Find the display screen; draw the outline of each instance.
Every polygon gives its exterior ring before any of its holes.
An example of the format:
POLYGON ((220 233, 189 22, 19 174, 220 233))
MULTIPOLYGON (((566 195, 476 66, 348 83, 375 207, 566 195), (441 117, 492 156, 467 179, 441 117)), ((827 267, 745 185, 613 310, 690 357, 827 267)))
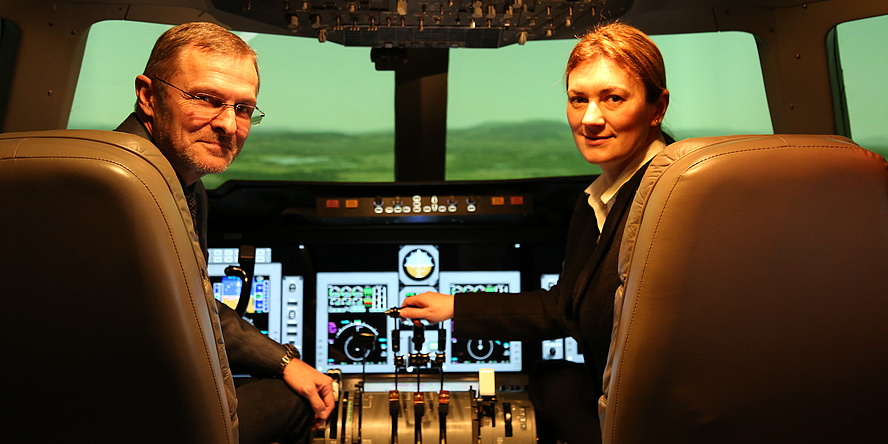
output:
MULTIPOLYGON (((452 325, 448 325, 450 336, 447 370, 475 372, 483 368, 489 368, 498 371, 521 371, 521 342, 515 341, 494 340, 467 338, 460 338, 453 335, 452 325)), ((516 271, 480 271, 450 272, 442 271, 440 278, 440 288, 443 293, 453 294, 473 292, 485 292, 514 293, 520 291, 520 273, 516 271)), ((459 320, 445 322, 449 324, 459 320)))
MULTIPOLYGON (((255 264, 250 300, 243 318, 255 326, 264 334, 277 341, 281 341, 282 318, 281 311, 281 263, 275 263, 255 264)), ((225 275, 225 269, 229 264, 211 264, 208 267, 214 297, 233 309, 235 309, 239 300, 243 281, 238 277, 225 275)), ((293 344, 300 348, 302 344, 293 344)))
MULTIPOLYGON (((271 293, 271 283, 268 276, 253 275, 250 299, 243 317, 268 336, 271 293)), ((239 301, 243 285, 242 281, 239 277, 229 276, 210 276, 214 297, 232 309, 236 309, 239 301)))
POLYGON ((394 326, 394 320, 385 314, 386 310, 397 304, 398 277, 396 272, 356 272, 334 273, 317 273, 317 295, 316 366, 321 372, 335 367, 345 373, 364 371, 374 373, 394 371, 394 363, 389 347, 391 332, 394 326))
POLYGON ((435 245, 402 245, 396 257, 393 250, 390 262, 376 261, 376 267, 390 263, 389 271, 317 272, 316 277, 317 310, 315 364, 319 371, 338 369, 344 373, 394 373, 398 369, 410 372, 439 368, 446 372, 476 372, 484 367, 500 371, 521 371, 521 343, 512 341, 454 338, 451 320, 415 327, 411 321, 392 318, 384 313, 390 308, 402 306, 406 297, 431 291, 452 294, 471 292, 520 292, 520 273, 516 271, 449 271, 439 268, 439 264, 448 260, 435 245))
MULTIPOLYGON (((553 360, 562 359, 579 363, 584 363, 584 356, 575 339, 569 337, 542 341, 542 357, 546 360, 553 360)), ((558 282, 559 274, 543 274, 541 277, 541 288, 548 290, 558 282)))

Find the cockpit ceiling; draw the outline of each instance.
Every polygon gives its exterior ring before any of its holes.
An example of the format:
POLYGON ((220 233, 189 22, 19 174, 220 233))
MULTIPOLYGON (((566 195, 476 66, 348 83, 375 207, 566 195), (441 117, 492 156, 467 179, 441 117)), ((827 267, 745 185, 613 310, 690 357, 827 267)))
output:
POLYGON ((432 48, 495 48, 533 40, 560 38, 570 38, 601 21, 611 21, 619 18, 629 10, 634 0, 425 0, 213 0, 214 6, 219 10, 282 28, 295 35, 315 38, 344 45, 387 48, 421 47, 432 48))
POLYGON ((835 0, 305 0, 208 0, 216 9, 277 28, 282 32, 350 46, 389 48, 425 47, 430 48, 495 48, 534 40, 571 39, 598 23, 624 19, 631 22, 637 19, 656 30, 686 32, 714 31, 717 27, 713 14, 715 10, 748 9, 779 9, 835 0))

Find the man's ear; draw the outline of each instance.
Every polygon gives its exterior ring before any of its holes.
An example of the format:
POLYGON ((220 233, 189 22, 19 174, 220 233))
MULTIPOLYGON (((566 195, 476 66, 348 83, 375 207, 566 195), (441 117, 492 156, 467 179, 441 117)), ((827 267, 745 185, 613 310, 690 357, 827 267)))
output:
POLYGON ((152 79, 144 75, 138 75, 135 80, 135 85, 137 101, 136 106, 143 116, 149 118, 153 118, 156 112, 157 101, 152 88, 152 79))

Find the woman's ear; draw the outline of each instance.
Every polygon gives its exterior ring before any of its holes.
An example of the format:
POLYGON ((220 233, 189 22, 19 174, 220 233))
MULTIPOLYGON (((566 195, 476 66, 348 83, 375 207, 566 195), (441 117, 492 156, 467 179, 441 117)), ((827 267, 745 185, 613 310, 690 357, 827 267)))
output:
POLYGON ((665 116, 665 114, 669 104, 669 91, 664 89, 661 94, 656 103, 654 104, 655 108, 654 113, 652 117, 651 126, 657 126, 661 124, 665 116))

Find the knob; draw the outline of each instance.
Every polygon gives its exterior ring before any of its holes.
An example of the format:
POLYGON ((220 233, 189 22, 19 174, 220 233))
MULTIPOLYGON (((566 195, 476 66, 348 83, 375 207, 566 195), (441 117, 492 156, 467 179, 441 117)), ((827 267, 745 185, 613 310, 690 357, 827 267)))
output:
POLYGON ((475 1, 473 4, 473 10, 472 17, 477 18, 478 18, 482 17, 483 13, 482 8, 482 2, 480 1, 475 1))
POLYGON ((518 41, 519 45, 524 45, 527 41, 528 35, 527 31, 520 31, 518 34, 518 41))

